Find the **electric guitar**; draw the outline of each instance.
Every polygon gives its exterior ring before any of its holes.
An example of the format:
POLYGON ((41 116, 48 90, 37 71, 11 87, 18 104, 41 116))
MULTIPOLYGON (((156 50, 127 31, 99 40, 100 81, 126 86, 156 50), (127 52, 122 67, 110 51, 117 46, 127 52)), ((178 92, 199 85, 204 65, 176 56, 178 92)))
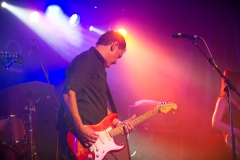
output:
MULTIPOLYGON (((240 157, 240 137, 235 136, 235 148, 236 156, 240 157)), ((228 133, 225 138, 225 141, 227 146, 231 151, 232 149, 232 138, 230 133, 228 133)))
MULTIPOLYGON (((116 113, 112 113, 108 115, 101 121, 101 122, 95 125, 87 125, 84 127, 89 127, 93 130, 99 133, 99 138, 96 142, 95 144, 88 148, 83 145, 82 141, 78 141, 80 140, 71 132, 68 132, 67 137, 67 142, 72 152, 77 160, 101 160, 110 152, 119 151, 123 149, 124 148, 124 144, 115 144, 113 137, 122 133, 124 133, 124 129, 123 128, 124 124, 122 124, 115 128, 112 125, 112 120, 118 116, 116 113)), ((170 111, 172 109, 177 109, 177 105, 175 103, 169 102, 162 102, 162 103, 158 105, 153 109, 138 117, 137 117, 130 121, 130 123, 134 126, 144 121, 161 112, 162 113, 166 113, 170 111)))

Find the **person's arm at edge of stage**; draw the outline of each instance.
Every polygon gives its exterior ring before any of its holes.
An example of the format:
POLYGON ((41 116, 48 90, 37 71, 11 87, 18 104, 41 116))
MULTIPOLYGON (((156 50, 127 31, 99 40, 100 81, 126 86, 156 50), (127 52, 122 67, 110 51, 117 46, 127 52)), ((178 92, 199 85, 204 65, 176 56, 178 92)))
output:
MULTIPOLYGON (((227 124, 221 121, 222 118, 225 113, 228 114, 230 113, 226 113, 228 110, 228 103, 226 99, 226 98, 221 97, 223 98, 219 98, 216 104, 214 114, 213 112, 212 123, 212 127, 225 132, 229 133, 230 131, 230 125, 227 124)), ((235 134, 236 135, 240 137, 240 129, 236 128, 233 128, 233 130, 235 134)))

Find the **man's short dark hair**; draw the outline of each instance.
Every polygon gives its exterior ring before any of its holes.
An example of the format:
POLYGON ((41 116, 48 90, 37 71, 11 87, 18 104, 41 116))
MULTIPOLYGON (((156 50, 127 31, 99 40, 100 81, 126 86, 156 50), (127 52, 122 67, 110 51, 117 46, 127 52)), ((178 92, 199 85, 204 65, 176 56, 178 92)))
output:
POLYGON ((119 49, 125 49, 126 47, 126 43, 125 39, 122 34, 117 31, 113 30, 109 30, 111 31, 108 31, 99 37, 98 41, 97 41, 96 45, 105 45, 103 46, 109 45, 114 42, 117 41, 119 42, 119 49))

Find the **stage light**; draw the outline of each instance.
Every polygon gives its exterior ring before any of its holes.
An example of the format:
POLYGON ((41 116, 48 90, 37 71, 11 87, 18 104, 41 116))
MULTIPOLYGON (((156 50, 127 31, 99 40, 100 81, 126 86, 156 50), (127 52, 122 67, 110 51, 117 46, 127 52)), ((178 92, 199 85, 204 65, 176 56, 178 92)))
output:
POLYGON ((70 27, 69 22, 69 16, 68 16, 63 13, 61 8, 52 6, 48 8, 48 12, 47 12, 47 8, 45 13, 38 11, 38 13, 32 11, 35 11, 30 9, 16 6, 8 4, 6 8, 9 11, 21 21, 28 27, 32 30, 43 40, 52 48, 56 51, 68 61, 71 61, 72 59, 75 55, 73 54, 67 54, 70 52, 76 52, 72 50, 78 50, 79 48, 83 43, 83 39, 82 30, 81 26, 76 26, 73 28, 70 27), (40 17, 41 23, 34 23, 31 21, 37 21, 38 17, 39 19, 40 17), (53 15, 57 15, 55 14, 59 15, 59 19, 53 19, 53 15), (48 18, 46 13, 48 13, 49 17, 48 18))
POLYGON ((127 33, 125 29, 119 29, 118 32, 121 33, 125 38, 127 34, 127 33))
POLYGON ((30 20, 33 22, 37 22, 40 18, 40 16, 38 12, 36 11, 35 11, 31 13, 30 16, 30 20))
POLYGON ((90 26, 89 29, 89 31, 93 31, 93 26, 90 26))
POLYGON ((77 26, 79 24, 80 20, 80 16, 78 14, 74 14, 70 17, 69 22, 69 24, 74 27, 75 26, 77 26))
POLYGON ((2 2, 1 6, 4 8, 8 5, 7 4, 6 2, 2 2))
POLYGON ((62 16, 63 12, 62 14, 62 9, 57 5, 51 5, 47 7, 46 12, 46 16, 49 18, 54 19, 58 19, 62 16))
POLYGON ((102 30, 92 26, 90 26, 89 29, 89 31, 95 32, 99 34, 100 35, 106 32, 102 30))

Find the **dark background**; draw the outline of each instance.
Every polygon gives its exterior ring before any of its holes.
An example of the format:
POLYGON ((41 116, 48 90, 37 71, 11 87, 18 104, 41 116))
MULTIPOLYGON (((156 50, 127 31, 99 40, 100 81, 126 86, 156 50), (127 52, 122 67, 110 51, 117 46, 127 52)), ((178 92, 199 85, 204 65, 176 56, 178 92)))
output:
MULTIPOLYGON (((7 71, 2 64, 0 68, 1 108, 0 112, 2 116, 13 114, 19 116, 19 111, 8 109, 15 107, 20 110, 28 103, 28 98, 31 91, 45 93, 41 100, 43 106, 47 107, 48 112, 38 108, 34 114, 36 121, 36 127, 45 128, 40 131, 36 128, 37 136, 41 139, 47 136, 47 132, 52 134, 53 139, 55 134, 54 125, 55 111, 58 107, 53 94, 49 88, 41 66, 42 61, 47 69, 50 83, 54 87, 56 96, 59 102, 62 87, 65 77, 65 70, 72 59, 83 51, 94 45, 100 35, 89 31, 88 27, 92 25, 104 31, 111 29, 125 28, 127 32, 127 51, 122 58, 118 60, 117 65, 107 69, 109 84, 121 121, 135 113, 139 115, 155 106, 140 107, 132 109, 131 105, 140 100, 170 101, 176 103, 178 108, 174 114, 170 113, 157 115, 139 127, 131 134, 129 139, 130 153, 137 151, 132 158, 143 159, 216 159, 223 158, 221 144, 216 136, 222 133, 211 127, 211 118, 214 110, 216 99, 219 94, 220 82, 220 76, 196 47, 187 39, 182 38, 176 39, 172 38, 172 32, 178 32, 201 36, 206 42, 218 67, 222 71, 227 68, 240 71, 240 1, 209 1, 171 0, 167 1, 159 0, 125 0, 121 1, 75 0, 56 1, 44 0, 40 1, 8 0, 7 3, 20 7, 45 12, 47 6, 54 3, 59 5, 68 17, 73 13, 79 13, 81 17, 81 22, 78 26, 81 40, 77 46, 70 44, 64 35, 59 36, 59 30, 53 27, 48 37, 43 38, 6 9, 0 7, 0 50, 16 52, 23 57, 24 63, 20 67, 16 62, 7 71), (29 54, 30 47, 33 39, 38 39, 34 41, 35 49, 29 54), (51 95, 50 102, 46 95, 51 95), (13 103, 19 101, 20 98, 22 103, 13 103), (32 84, 39 86, 32 88, 32 84)), ((209 58, 209 53, 204 43, 201 39, 194 40, 209 58)), ((38 29, 41 25, 45 26, 45 21, 32 27, 38 29)), ((52 157, 55 153, 55 148, 51 146, 52 152, 52 157)), ((38 148, 44 147, 43 143, 38 148)))

